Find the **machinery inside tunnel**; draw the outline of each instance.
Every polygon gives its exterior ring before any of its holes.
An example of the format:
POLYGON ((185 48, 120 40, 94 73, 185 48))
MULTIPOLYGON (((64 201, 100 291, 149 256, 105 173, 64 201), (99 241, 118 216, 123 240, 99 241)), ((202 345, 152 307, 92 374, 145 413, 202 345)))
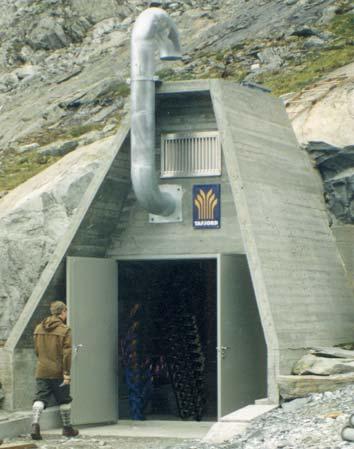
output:
POLYGON ((119 419, 167 419, 216 420, 217 410, 216 304, 216 260, 212 259, 194 260, 144 261, 119 262, 119 369, 119 419))

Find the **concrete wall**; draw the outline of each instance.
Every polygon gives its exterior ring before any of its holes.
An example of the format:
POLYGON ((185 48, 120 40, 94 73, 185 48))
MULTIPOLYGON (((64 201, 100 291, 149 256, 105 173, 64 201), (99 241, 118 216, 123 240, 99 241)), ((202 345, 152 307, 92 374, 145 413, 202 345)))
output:
POLYGON ((33 349, 20 349, 13 352, 9 351, 2 347, 0 350, 0 380, 3 386, 5 397, 1 405, 3 409, 11 411, 25 408, 30 409, 32 404, 35 390, 35 382, 34 375, 36 360, 35 354, 33 349))
POLYGON ((13 363, 14 383, 15 387, 13 393, 13 410, 26 408, 30 410, 33 401, 35 390, 35 377, 36 357, 33 348, 31 349, 17 349, 13 356, 13 363))
POLYGON ((334 345, 354 338, 354 309, 353 294, 349 287, 341 258, 328 223, 321 184, 311 165, 307 155, 299 147, 282 103, 270 95, 251 89, 246 89, 231 83, 212 81, 212 96, 219 128, 222 132, 225 158, 241 226, 241 230, 267 342, 271 369, 267 376, 274 388, 278 373, 289 373, 294 360, 301 352, 314 345, 334 345))
POLYGON ((0 350, 0 380, 3 386, 5 397, 2 404, 2 408, 12 410, 13 406, 14 380, 13 379, 12 352, 6 350, 5 348, 1 347, 0 350))
MULTIPOLYGON (((112 243, 107 253, 109 257, 162 255, 228 253, 244 253, 243 245, 234 202, 225 164, 223 158, 222 175, 216 177, 194 178, 172 178, 168 180, 161 180, 160 184, 177 184, 182 186, 184 192, 183 201, 183 223, 155 224, 148 224, 148 213, 137 204, 132 195, 127 199, 124 217, 122 214, 112 237, 112 243), (213 230, 194 230, 192 222, 192 188, 194 184, 208 184, 211 183, 221 184, 221 228, 213 230)), ((218 130, 209 93, 193 93, 181 95, 173 94, 165 94, 157 97, 156 138, 157 167, 159 167, 159 158, 161 133, 218 130)))

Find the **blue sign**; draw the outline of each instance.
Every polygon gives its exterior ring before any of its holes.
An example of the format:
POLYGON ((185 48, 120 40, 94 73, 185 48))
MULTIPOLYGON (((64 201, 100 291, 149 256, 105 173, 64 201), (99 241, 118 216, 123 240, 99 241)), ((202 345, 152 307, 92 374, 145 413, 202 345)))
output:
POLYGON ((221 195, 220 184, 207 184, 205 185, 194 185, 192 197, 193 203, 193 227, 199 229, 213 229, 220 228, 221 208, 221 195))

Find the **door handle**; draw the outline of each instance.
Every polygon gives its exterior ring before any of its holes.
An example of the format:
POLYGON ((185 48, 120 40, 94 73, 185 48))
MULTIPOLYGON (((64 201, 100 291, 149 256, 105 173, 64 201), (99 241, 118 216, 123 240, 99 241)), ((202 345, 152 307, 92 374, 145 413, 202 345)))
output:
POLYGON ((75 355, 77 355, 78 352, 80 352, 78 351, 84 347, 84 345, 82 344, 78 344, 73 346, 74 354, 75 355))
POLYGON ((228 349, 232 349, 231 348, 230 346, 221 346, 216 348, 217 352, 219 352, 221 356, 222 359, 225 359, 226 353, 228 349))

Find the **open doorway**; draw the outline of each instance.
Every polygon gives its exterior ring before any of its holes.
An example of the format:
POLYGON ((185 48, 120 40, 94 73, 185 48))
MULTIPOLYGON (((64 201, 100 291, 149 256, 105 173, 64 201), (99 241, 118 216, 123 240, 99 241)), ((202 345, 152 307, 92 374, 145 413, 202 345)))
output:
POLYGON ((72 388, 75 399, 72 410, 73 423, 82 424, 116 422, 118 418, 118 401, 120 418, 151 419, 169 419, 212 420, 219 419, 260 398, 267 397, 267 349, 246 257, 241 254, 220 254, 213 258, 205 258, 146 261, 125 261, 110 259, 67 257, 67 297, 75 351, 72 373, 72 388))
POLYGON ((119 419, 182 419, 215 421, 217 417, 217 265, 216 259, 192 259, 194 260, 119 261, 118 277, 119 355, 119 419))

